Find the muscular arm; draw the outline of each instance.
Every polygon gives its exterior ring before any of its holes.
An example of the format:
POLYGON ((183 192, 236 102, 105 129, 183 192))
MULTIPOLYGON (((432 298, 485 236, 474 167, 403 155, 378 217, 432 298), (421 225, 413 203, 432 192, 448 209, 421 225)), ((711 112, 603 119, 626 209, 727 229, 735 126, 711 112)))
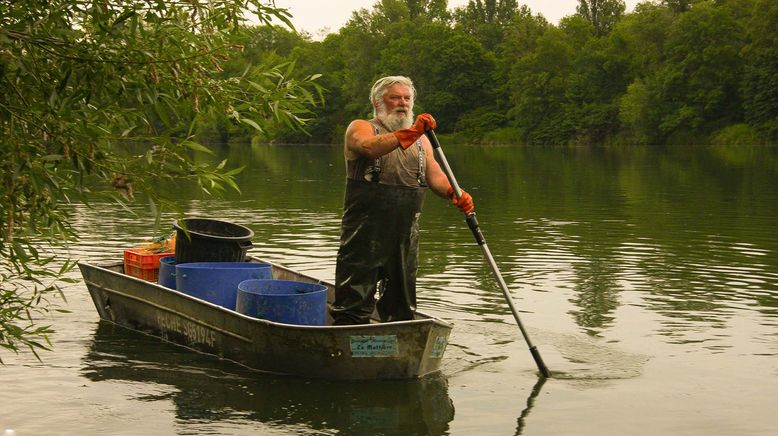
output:
POLYGON ((443 198, 448 198, 447 194, 450 184, 447 177, 434 157, 431 144, 425 135, 422 139, 425 152, 426 168, 426 181, 431 190, 437 195, 443 198))
POLYGON ((374 159, 389 153, 395 149, 400 145, 398 140, 394 134, 390 133, 379 135, 375 135, 373 125, 367 121, 363 120, 356 120, 351 122, 346 131, 345 138, 345 147, 344 151, 346 159, 353 160, 362 157, 374 159))
MULTIPOLYGON (((345 147, 344 151, 346 159, 353 160, 362 157, 373 159, 389 153, 399 146, 399 142, 393 133, 375 135, 373 125, 366 120, 355 120, 348 126, 345 136, 345 147)), ((447 194, 450 184, 445 174, 434 157, 431 144, 425 135, 421 138, 425 153, 426 169, 425 177, 427 184, 434 193, 442 198, 448 198, 447 194)))

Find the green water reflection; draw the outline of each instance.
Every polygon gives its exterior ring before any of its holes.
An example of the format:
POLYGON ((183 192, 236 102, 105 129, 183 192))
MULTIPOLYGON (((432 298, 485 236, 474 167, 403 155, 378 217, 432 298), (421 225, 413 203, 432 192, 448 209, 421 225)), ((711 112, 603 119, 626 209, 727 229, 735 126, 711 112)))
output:
POLYGON ((108 381, 134 382, 154 387, 155 393, 139 396, 139 401, 170 401, 175 406, 175 419, 230 423, 239 420, 264 422, 273 427, 288 428, 299 426, 307 432, 320 431, 327 434, 404 434, 421 435, 445 433, 454 415, 453 405, 448 395, 446 379, 440 376, 429 377, 419 381, 384 382, 332 382, 265 375, 169 344, 160 343, 157 339, 102 322, 95 333, 81 370, 82 375, 93 382, 108 381))
MULTIPOLYGON (((139 400, 172 402, 176 421, 220 423, 234 435, 259 422, 276 427, 280 434, 461 434, 497 427, 482 434, 521 433, 528 429, 545 434, 575 434, 602 402, 610 402, 614 416, 626 416, 647 406, 658 429, 672 429, 679 415, 662 416, 662 406, 679 411, 690 409, 689 394, 706 403, 688 414, 709 419, 725 397, 738 403, 737 413, 727 415, 737 429, 766 429, 761 420, 771 414, 761 396, 764 372, 775 374, 778 351, 774 336, 778 321, 778 148, 682 147, 666 148, 448 147, 445 152, 461 186, 474 196, 478 218, 492 252, 550 369, 567 375, 534 387, 534 366, 521 341, 503 297, 458 211, 430 194, 422 218, 419 307, 455 325, 440 376, 423 382, 343 384, 255 375, 233 365, 100 324, 82 358, 81 375, 93 382, 114 381, 163 386, 162 391, 139 400), (639 380, 613 388, 639 391, 634 400, 611 399, 612 389, 561 391, 563 382, 584 378, 593 381, 639 380), (690 387, 673 383, 657 401, 656 386, 670 378, 692 382, 699 374, 717 374, 690 387), (561 422, 556 403, 542 394, 555 392, 554 401, 571 401, 561 422), (487 413, 493 410, 510 417, 506 425, 487 413), (643 373, 650 360, 654 373, 643 373), (494 397, 511 399, 498 405, 494 397), (509 384, 518 378, 522 388, 509 384), (739 391, 730 389, 736 378, 739 391)), ((344 183, 344 162, 338 146, 234 146, 197 158, 247 166, 237 179, 242 190, 219 199, 203 198, 192 185, 164 186, 187 215, 220 218, 250 227, 256 233, 250 253, 329 280, 333 278, 344 183)), ((98 205, 95 210, 75 209, 77 226, 84 236, 77 249, 90 260, 115 259, 123 246, 149 238, 156 230, 140 199, 131 218, 112 205, 98 205)), ((698 423, 688 425, 692 432, 709 433, 709 427, 698 423)), ((167 211, 162 222, 169 222, 175 215, 167 211)), ((206 434, 187 425, 191 434, 206 434)), ((653 434, 645 428, 635 434, 653 434)))
MULTIPOLYGON (((717 321, 729 311, 747 307, 773 316, 778 302, 778 239, 774 237, 774 223, 778 222, 778 149, 761 147, 590 148, 532 147, 453 147, 445 150, 460 183, 475 196, 479 219, 498 264, 503 265, 509 284, 541 291, 551 285, 541 278, 554 272, 557 288, 570 289, 571 315, 582 329, 594 334, 611 325, 623 291, 640 291, 643 304, 672 318, 717 321)), ((334 146, 255 146, 226 147, 216 159, 228 158, 231 163, 248 167, 238 178, 242 193, 229 193, 220 203, 199 198, 194 188, 174 187, 188 214, 225 214, 248 223, 257 233, 260 248, 272 244, 271 250, 317 250, 295 244, 317 233, 324 250, 313 257, 335 255, 343 187, 343 160, 341 148, 334 146)), ((469 254, 471 235, 451 226, 464 226, 453 209, 430 195, 423 219, 421 275, 437 274, 466 256, 461 274, 469 274, 475 288, 497 293, 489 272, 468 262, 479 261, 469 254)), ((505 312, 498 298, 472 310, 505 312)))

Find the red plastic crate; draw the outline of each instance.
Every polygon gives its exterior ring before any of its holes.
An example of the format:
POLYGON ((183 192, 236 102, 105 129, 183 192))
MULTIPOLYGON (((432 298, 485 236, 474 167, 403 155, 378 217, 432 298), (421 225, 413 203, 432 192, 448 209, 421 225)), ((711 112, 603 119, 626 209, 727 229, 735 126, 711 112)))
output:
POLYGON ((159 268, 147 269, 140 268, 125 264, 125 274, 138 278, 149 281, 154 282, 158 281, 159 268))
POLYGON ((158 279, 159 266, 161 258, 174 255, 174 252, 159 253, 149 254, 137 249, 128 249, 124 251, 124 268, 125 274, 146 280, 156 282, 158 279))

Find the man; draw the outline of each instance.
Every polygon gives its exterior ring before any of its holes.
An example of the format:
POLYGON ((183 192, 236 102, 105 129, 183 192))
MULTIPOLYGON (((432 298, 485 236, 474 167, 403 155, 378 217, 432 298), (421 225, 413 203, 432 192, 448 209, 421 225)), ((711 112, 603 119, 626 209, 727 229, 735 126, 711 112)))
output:
POLYGON ((375 113, 372 120, 355 120, 346 128, 344 153, 347 165, 347 180, 339 248, 336 266, 336 295, 331 311, 336 325, 367 324, 375 308, 382 322, 413 319, 416 303, 416 276, 418 260, 418 223, 426 189, 430 189, 440 197, 449 198, 465 214, 474 210, 473 198, 463 191, 460 198, 456 199, 447 178, 434 158, 431 145, 424 132, 437 126, 434 117, 424 113, 413 121, 414 88, 411 79, 401 76, 390 76, 379 79, 372 88, 370 98, 375 113), (381 295, 376 302, 376 291, 381 295))

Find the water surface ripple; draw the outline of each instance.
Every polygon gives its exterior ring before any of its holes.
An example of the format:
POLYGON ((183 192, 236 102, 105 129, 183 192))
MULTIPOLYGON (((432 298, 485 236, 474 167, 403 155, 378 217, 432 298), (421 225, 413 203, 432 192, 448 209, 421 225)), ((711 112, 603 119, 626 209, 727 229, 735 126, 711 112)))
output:
MULTIPOLYGON (((554 376, 538 385, 537 371, 505 300, 459 212, 430 193, 422 217, 418 307, 454 325, 440 376, 415 382, 339 383, 262 375, 221 360, 100 322, 82 283, 66 288, 68 314, 53 314, 49 320, 58 332, 42 363, 27 355, 3 355, 0 381, 6 401, 0 414, 0 428, 14 428, 20 436, 31 434, 453 434, 653 435, 658 434, 762 435, 775 428, 773 400, 778 393, 778 240, 774 235, 778 214, 778 150, 772 148, 587 149, 544 147, 451 147, 446 153, 461 185, 474 195, 480 226, 524 322, 554 376), (46 403, 45 418, 36 411, 46 403)), ((223 150, 223 155, 248 166, 239 177, 242 193, 230 193, 220 199, 203 199, 191 185, 167 186, 184 215, 223 219, 250 227, 255 233, 250 254, 277 262, 326 280, 333 280, 343 193, 343 161, 339 147, 255 147, 223 150)), ((73 222, 82 237, 56 254, 96 262, 120 259, 123 249, 169 231, 176 212, 164 212, 157 228, 142 198, 129 206, 133 214, 111 203, 72 207, 73 222)))

